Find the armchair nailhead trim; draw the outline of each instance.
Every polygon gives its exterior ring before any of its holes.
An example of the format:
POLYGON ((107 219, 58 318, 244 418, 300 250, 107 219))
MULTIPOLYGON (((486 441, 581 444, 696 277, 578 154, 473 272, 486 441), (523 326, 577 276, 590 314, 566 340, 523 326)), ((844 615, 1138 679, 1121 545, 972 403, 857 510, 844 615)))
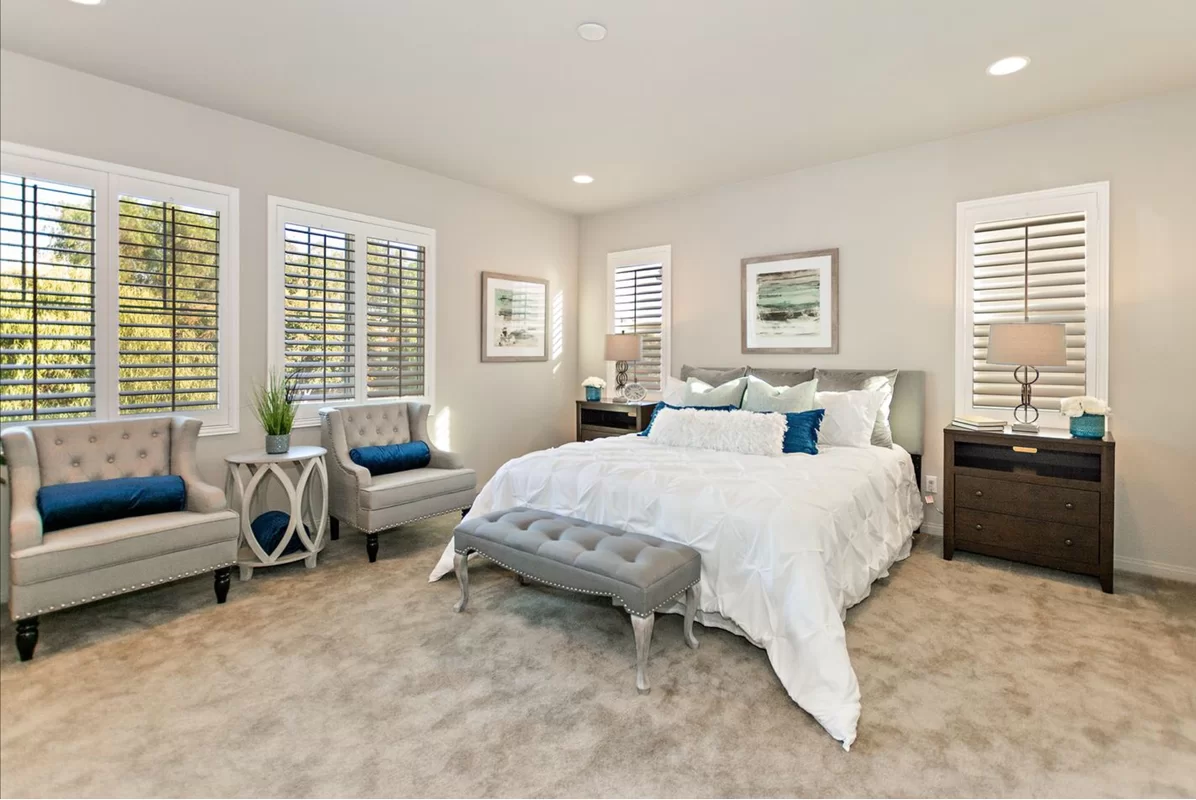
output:
POLYGON ((644 614, 640 614, 627 607, 625 601, 620 596, 603 592, 583 589, 559 584, 544 580, 537 576, 523 572, 507 565, 480 551, 468 549, 464 550, 458 550, 454 547, 454 552, 467 558, 472 553, 476 553, 499 565, 515 573, 549 586, 580 593, 598 596, 611 597, 623 604, 628 613, 640 617, 648 617, 655 613, 658 609, 671 602, 699 583, 700 579, 684 588, 644 614))
POLYGON ((369 529, 357 529, 361 532, 366 533, 373 533, 400 527, 404 525, 438 516, 455 511, 466 509, 472 507, 469 505, 461 505, 463 506, 451 507, 444 510, 410 519, 400 523, 369 529))
POLYGON ((69 602, 35 610, 16 619, 22 619, 83 604, 110 597, 196 575, 202 574, 226 567, 236 566, 237 561, 231 561, 196 570, 190 571, 148 582, 136 584, 89 597, 85 597, 69 602))

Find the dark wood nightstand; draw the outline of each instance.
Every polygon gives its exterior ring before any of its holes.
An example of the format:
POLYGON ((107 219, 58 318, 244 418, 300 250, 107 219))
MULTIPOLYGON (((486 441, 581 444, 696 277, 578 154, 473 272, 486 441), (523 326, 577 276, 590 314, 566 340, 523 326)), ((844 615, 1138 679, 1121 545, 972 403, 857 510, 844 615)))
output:
POLYGON ((647 425, 658 401, 620 402, 609 400, 595 401, 577 400, 577 441, 642 432, 647 425))
POLYGON ((944 558, 951 559, 957 549, 1098 577, 1105 592, 1113 592, 1114 496, 1114 468, 1115 444, 1110 434, 1099 440, 1074 438, 1064 431, 1044 430, 1038 434, 975 432, 949 426, 944 429, 944 558))

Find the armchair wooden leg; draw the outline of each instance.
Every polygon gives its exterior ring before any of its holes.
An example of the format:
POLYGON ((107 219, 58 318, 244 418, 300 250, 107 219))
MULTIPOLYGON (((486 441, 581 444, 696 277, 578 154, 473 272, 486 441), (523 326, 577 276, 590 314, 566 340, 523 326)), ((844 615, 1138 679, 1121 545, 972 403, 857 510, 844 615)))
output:
POLYGON ((223 567, 214 571, 214 587, 217 603, 222 605, 226 602, 231 580, 231 567, 223 567))
POLYGON ((339 540, 340 535, 339 520, 334 517, 329 517, 330 537, 332 541, 339 540))
POLYGON ((471 509, 471 507, 467 507, 462 509, 461 508, 460 515, 461 513, 461 518, 465 518, 467 516, 471 509))
POLYGON ((378 537, 377 533, 367 533, 366 538, 366 545, 368 560, 372 563, 376 562, 379 548, 378 537))
POLYGON ((32 660, 39 635, 39 617, 35 616, 16 621, 16 644, 21 662, 32 660))

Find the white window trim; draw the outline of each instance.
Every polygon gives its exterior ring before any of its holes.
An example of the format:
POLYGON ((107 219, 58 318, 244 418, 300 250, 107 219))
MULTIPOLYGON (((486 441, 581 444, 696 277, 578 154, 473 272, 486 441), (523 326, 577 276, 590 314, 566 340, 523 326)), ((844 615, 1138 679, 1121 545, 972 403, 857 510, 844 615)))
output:
MULTIPOLYGON (((614 276, 617 269, 658 263, 662 264, 662 331, 661 354, 661 388, 662 394, 671 372, 671 245, 660 245, 648 247, 608 253, 607 259, 606 290, 606 333, 613 333, 615 321, 614 296, 614 276)), ((613 387, 615 383, 615 368, 613 363, 607 362, 606 373, 608 386, 613 387)))
MULTIPOLYGON (((1082 210, 1086 213, 1086 274, 1085 278, 1086 372, 1086 393, 1108 400, 1109 262, 1110 222, 1109 209, 1109 182, 1104 181, 1054 189, 962 202, 957 205, 955 382, 955 414, 979 414, 1012 421, 1012 411, 987 408, 975 409, 972 404, 973 338, 972 236, 976 224, 1082 210)), ((1069 420, 1060 413, 1043 409, 1038 424, 1048 428, 1067 428, 1069 420)))
POLYGON ((427 402, 435 412, 436 314, 436 231, 430 228, 270 195, 268 199, 268 333, 267 340, 269 369, 281 369, 284 363, 283 315, 285 294, 283 268, 284 245, 283 228, 287 222, 327 228, 330 219, 336 220, 362 241, 354 248, 355 292, 354 307, 362 310, 355 324, 355 361, 358 371, 355 377, 355 396, 354 400, 309 402, 301 403, 293 427, 314 427, 319 425, 319 408, 410 401, 427 402), (422 246, 425 252, 424 290, 425 294, 424 384, 425 395, 366 399, 366 326, 365 322, 366 282, 364 278, 366 251, 364 240, 366 235, 422 246))
POLYGON ((96 192, 96 231, 105 230, 108 241, 102 243, 98 234, 95 258, 96 298, 96 413, 94 417, 24 422, 19 424, 33 426, 85 420, 109 421, 175 416, 180 414, 202 420, 201 437, 239 433, 240 412, 239 367, 239 301, 240 285, 239 262, 239 189, 231 187, 8 142, 0 140, 0 155, 3 170, 37 178, 93 186, 96 192), (119 211, 112 199, 118 191, 136 191, 138 181, 151 181, 157 186, 150 196, 169 202, 181 202, 213 208, 223 215, 219 251, 219 409, 215 411, 168 412, 119 415, 118 358, 115 342, 118 336, 119 211), (170 197, 159 197, 163 184, 176 190, 170 197))

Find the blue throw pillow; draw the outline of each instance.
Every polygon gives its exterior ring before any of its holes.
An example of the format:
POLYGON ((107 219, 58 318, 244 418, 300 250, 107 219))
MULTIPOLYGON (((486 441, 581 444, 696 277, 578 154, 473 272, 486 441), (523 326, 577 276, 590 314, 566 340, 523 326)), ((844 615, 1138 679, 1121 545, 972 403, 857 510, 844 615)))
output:
POLYGON ((145 515, 183 511, 186 505, 186 487, 182 477, 173 475, 152 477, 124 478, 46 486, 39 489, 36 504, 43 523, 43 531, 48 532, 89 524, 145 515))
POLYGON ((825 409, 816 409, 808 411, 795 413, 786 413, 787 426, 783 442, 783 453, 804 453, 814 455, 818 454, 817 443, 819 429, 825 413, 825 409))
POLYGON ((730 411, 739 410, 738 406, 733 405, 713 406, 695 406, 673 405, 663 402, 658 402, 652 413, 648 423, 643 431, 637 435, 647 437, 648 436, 657 415, 661 410, 666 408, 675 410, 684 409, 693 409, 707 411, 730 411))
MULTIPOLYGON (((260 515, 251 522, 251 529, 255 538, 264 551, 268 554, 272 554, 274 550, 282 539, 290 522, 290 514, 277 510, 271 510, 260 515)), ((290 554, 304 549, 303 542, 296 531, 280 556, 290 554)))
POLYGON ((430 449, 427 443, 420 441, 406 443, 354 448, 349 452, 350 458, 354 463, 367 469, 371 475, 380 475, 420 468, 428 466, 431 459, 430 449))

